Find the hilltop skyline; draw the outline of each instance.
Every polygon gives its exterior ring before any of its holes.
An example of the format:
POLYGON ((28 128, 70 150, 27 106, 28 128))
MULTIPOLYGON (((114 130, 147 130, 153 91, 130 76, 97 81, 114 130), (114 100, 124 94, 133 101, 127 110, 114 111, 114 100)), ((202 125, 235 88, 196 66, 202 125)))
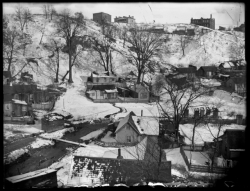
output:
MULTIPOLYGON (((134 16, 137 23, 152 23, 155 21, 156 24, 177 23, 190 23, 191 18, 198 19, 202 17, 205 18, 210 18, 211 13, 213 18, 215 18, 215 27, 217 30, 220 26, 227 27, 238 26, 245 22, 245 7, 243 3, 154 3, 148 2, 150 3, 51 3, 55 8, 57 12, 59 12, 66 8, 71 10, 72 13, 77 12, 82 12, 84 16, 89 19, 93 19, 93 13, 104 12, 110 14, 114 23, 114 17, 125 16, 134 16)), ((15 13, 15 9, 18 4, 22 5, 24 7, 28 7, 33 14, 42 14, 42 5, 45 3, 3 3, 3 14, 11 14, 15 13)))

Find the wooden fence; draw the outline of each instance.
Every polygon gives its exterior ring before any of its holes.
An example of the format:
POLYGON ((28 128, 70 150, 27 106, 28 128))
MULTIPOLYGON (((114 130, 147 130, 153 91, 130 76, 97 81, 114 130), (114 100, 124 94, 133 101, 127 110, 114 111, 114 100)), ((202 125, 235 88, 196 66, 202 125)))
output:
POLYGON ((180 152, 189 170, 190 170, 190 164, 186 155, 182 147, 180 147, 180 152))
POLYGON ((228 173, 230 168, 215 167, 211 168, 210 166, 192 165, 190 165, 190 169, 188 170, 195 172, 200 172, 211 173, 224 174, 228 173))
POLYGON ((51 109, 52 105, 53 107, 53 102, 48 102, 50 103, 42 104, 32 104, 32 108, 34 109, 41 110, 47 110, 51 109))
POLYGON ((190 164, 190 163, 184 151, 183 146, 180 147, 180 152, 189 170, 189 171, 196 172, 213 173, 222 174, 226 174, 229 170, 230 168, 215 167, 211 168, 211 166, 195 165, 190 164))
POLYGON ((193 145, 184 145, 182 146, 183 150, 186 150, 191 151, 189 150, 198 151, 203 151, 204 150, 204 146, 194 145, 194 147, 191 146, 193 145))

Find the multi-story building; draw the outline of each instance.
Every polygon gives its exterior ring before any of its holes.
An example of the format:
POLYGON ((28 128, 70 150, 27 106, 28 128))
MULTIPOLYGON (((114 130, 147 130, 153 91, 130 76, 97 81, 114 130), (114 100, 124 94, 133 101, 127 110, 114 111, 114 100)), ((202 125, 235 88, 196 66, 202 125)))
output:
POLYGON ((212 18, 212 14, 211 13, 210 18, 202 18, 201 16, 201 19, 195 19, 191 18, 191 24, 199 25, 202 26, 207 27, 213 29, 215 29, 215 20, 216 19, 212 18))
POLYGON ((122 23, 133 24, 135 23, 135 21, 134 17, 129 15, 129 17, 124 16, 122 17, 115 17, 114 22, 122 23))
POLYGON ((111 15, 108 14, 103 12, 99 12, 101 13, 94 13, 93 16, 93 21, 94 21, 100 24, 103 22, 110 22, 111 24, 111 15))

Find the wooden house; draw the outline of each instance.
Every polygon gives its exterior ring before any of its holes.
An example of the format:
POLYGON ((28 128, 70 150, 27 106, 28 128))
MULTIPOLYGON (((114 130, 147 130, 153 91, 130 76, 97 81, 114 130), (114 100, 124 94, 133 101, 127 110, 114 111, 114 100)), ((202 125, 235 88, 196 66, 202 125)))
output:
POLYGON ((233 91, 234 91, 240 95, 245 96, 246 92, 246 81, 245 76, 241 77, 233 77, 226 81, 226 87, 228 87, 233 91))
POLYGON ((189 67, 187 68, 176 68, 177 73, 184 76, 188 79, 194 79, 196 76, 196 68, 194 67, 189 67))
POLYGON ((152 117, 149 117, 137 116, 132 112, 130 112, 127 116, 120 121, 117 127, 115 132, 116 134, 116 138, 117 142, 124 143, 135 143, 139 142, 147 136, 149 136, 155 139, 156 141, 159 135, 159 124, 158 120, 152 117))
POLYGON ((244 151, 245 153, 245 130, 232 129, 229 129, 225 130, 224 134, 219 137, 213 141, 217 140, 216 141, 216 144, 217 156, 223 156, 224 159, 227 159, 236 160, 241 156, 244 151))
POLYGON ((3 71, 3 85, 9 85, 11 81, 11 72, 9 71, 3 71))
POLYGON ((88 79, 87 84, 87 88, 89 88, 93 85, 102 85, 111 84, 115 84, 117 80, 117 76, 111 75, 107 75, 107 73, 102 73, 92 72, 89 78, 88 79))
POLYGON ((93 85, 86 93, 88 97, 94 100, 103 100, 116 99, 118 94, 118 92, 115 86, 116 85, 93 85))
POLYGON ((200 67, 197 71, 197 76, 208 78, 212 78, 216 73, 217 72, 217 68, 214 66, 204 66, 200 67))
POLYGON ((57 170, 51 169, 49 169, 45 168, 47 169, 42 169, 27 173, 6 178, 5 184, 5 188, 8 189, 21 189, 40 188, 57 188, 57 170))
POLYGON ((20 81, 23 82, 32 83, 33 81, 33 75, 28 73, 29 72, 24 72, 22 73, 21 74, 20 81))

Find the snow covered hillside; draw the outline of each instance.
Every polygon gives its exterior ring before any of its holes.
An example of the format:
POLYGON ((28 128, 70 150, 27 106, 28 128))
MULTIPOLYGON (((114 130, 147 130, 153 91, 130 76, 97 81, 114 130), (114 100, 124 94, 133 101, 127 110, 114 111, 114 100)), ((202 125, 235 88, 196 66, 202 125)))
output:
MULTIPOLYGON (((163 39, 169 37, 169 41, 164 44, 164 49, 166 52, 163 56, 163 62, 177 66, 180 64, 184 66, 191 64, 198 66, 210 65, 229 60, 230 56, 229 47, 232 43, 238 46, 245 44, 245 39, 243 33, 235 32, 235 35, 224 33, 217 30, 214 30, 199 26, 195 26, 196 31, 201 31, 202 27, 208 30, 211 32, 201 35, 196 35, 194 38, 185 49, 185 55, 183 56, 179 41, 180 35, 165 34, 163 39)), ((33 67, 25 68, 24 71, 29 71, 34 75, 34 80, 40 84, 45 85, 50 84, 55 77, 55 73, 48 65, 48 58, 53 53, 43 48, 42 43, 49 42, 51 36, 55 30, 54 20, 48 22, 43 15, 34 15, 34 22, 30 23, 24 31, 32 36, 32 44, 27 45, 27 54, 25 58, 31 57, 32 58, 36 58, 38 62, 37 66, 33 63, 33 67), (41 27, 45 27, 45 32, 43 36, 41 44, 40 43, 42 35, 41 31, 41 27)), ((80 83, 80 76, 85 75, 90 71, 96 71, 101 68, 91 62, 94 60, 86 59, 84 51, 82 55, 79 59, 79 63, 83 63, 81 67, 73 67, 73 79, 74 83, 80 83)), ((119 74, 135 69, 128 63, 126 58, 124 58, 116 52, 114 52, 113 59, 115 72, 119 74)), ((86 30, 83 30, 82 34, 93 35, 101 40, 100 27, 94 22, 90 20, 86 20, 86 30)), ((68 55, 62 52, 61 51, 59 76, 60 80, 68 70, 68 55)), ((123 40, 117 37, 115 42, 111 43, 112 48, 126 54, 128 51, 128 46, 127 42, 123 48, 123 40)), ((169 30, 175 30, 177 26, 182 25, 189 27, 194 27, 193 25, 185 24, 168 24, 163 27, 169 30)), ((9 21, 9 26, 14 26, 18 24, 13 19, 13 15, 8 15, 9 21)), ((122 24, 112 23, 119 29, 126 28, 126 24, 122 24)), ((60 39, 61 43, 65 43, 64 39, 60 39)), ((244 50, 241 56, 244 58, 244 50)), ((17 71, 18 65, 16 67, 15 71, 17 71)))

